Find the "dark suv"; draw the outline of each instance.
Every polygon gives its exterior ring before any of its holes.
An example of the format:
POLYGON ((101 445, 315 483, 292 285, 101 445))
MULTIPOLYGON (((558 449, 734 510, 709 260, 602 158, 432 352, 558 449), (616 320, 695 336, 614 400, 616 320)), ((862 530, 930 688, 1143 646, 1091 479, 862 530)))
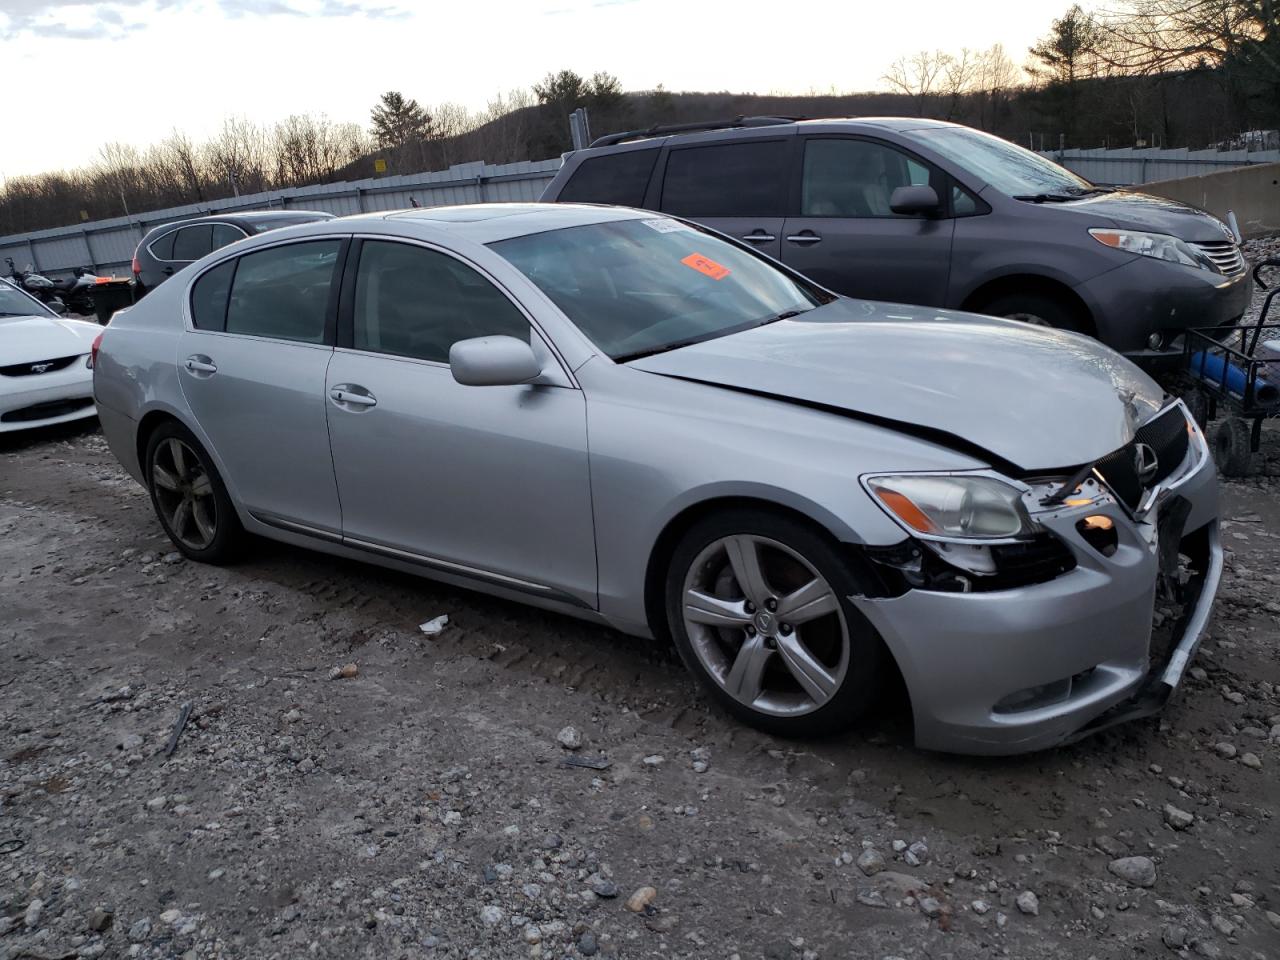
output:
POLYGON ((1096 186, 1051 161, 997 137, 961 125, 920 119, 884 118, 802 121, 757 117, 610 135, 571 155, 541 198, 545 201, 606 203, 648 208, 696 220, 754 247, 834 290, 853 297, 969 310, 1089 333, 1138 360, 1176 354, 1178 335, 1185 327, 1235 323, 1249 303, 1251 284, 1235 231, 1209 213, 1153 196, 1096 186))
POLYGON ((333 218, 334 214, 318 211, 291 210, 287 211, 252 211, 227 213, 168 223, 150 230, 136 248, 132 263, 132 270, 137 286, 137 296, 141 296, 187 265, 217 249, 249 236, 284 227, 333 218))

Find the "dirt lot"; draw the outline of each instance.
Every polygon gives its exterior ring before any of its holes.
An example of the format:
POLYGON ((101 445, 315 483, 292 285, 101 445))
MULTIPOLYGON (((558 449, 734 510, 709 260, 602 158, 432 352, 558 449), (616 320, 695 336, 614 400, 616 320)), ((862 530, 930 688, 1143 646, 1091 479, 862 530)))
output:
POLYGON ((1213 631, 1181 693, 1163 715, 1064 749, 998 762, 917 752, 900 717, 878 720, 839 740, 808 744, 774 740, 733 723, 706 703, 669 651, 574 621, 361 565, 261 542, 250 559, 226 570, 180 562, 163 538, 144 492, 125 476, 95 431, 46 434, 0 445, 0 957, 396 957, 989 958, 1280 957, 1280 498, 1276 436, 1266 478, 1224 484, 1224 532, 1231 557, 1213 631), (585 742, 573 757, 608 757, 607 770, 565 766, 557 732, 572 724, 585 742), (1151 886, 1134 885, 1110 870, 1114 860, 1134 855, 1155 864, 1151 886), (163 752, 184 703, 193 709, 171 757, 163 752), (447 612, 451 624, 432 640, 417 625, 447 612), (332 668, 355 662, 357 677, 328 679, 332 668))

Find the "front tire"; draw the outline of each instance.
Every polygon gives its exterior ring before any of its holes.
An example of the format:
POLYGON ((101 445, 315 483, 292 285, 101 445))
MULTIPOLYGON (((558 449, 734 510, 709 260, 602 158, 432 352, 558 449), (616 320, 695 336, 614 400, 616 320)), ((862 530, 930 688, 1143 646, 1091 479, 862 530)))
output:
POLYGON ((244 532, 222 481, 208 455, 190 431, 175 421, 168 421, 156 428, 148 439, 145 464, 148 487, 156 513, 166 533, 180 552, 189 559, 212 564, 223 564, 235 559, 244 538, 244 532))
POLYGON ((671 633, 685 665, 728 712, 746 723, 775 735, 798 737, 822 736, 844 731, 869 709, 879 688, 883 648, 878 633, 848 598, 862 591, 831 541, 798 521, 763 511, 731 510, 700 520, 686 533, 673 553, 666 581, 666 612, 671 633))
POLYGON ((993 316, 1016 320, 1033 325, 1081 333, 1088 333, 1087 325, 1068 304, 1048 296, 1030 293, 1010 293, 996 297, 980 307, 978 312, 993 316))

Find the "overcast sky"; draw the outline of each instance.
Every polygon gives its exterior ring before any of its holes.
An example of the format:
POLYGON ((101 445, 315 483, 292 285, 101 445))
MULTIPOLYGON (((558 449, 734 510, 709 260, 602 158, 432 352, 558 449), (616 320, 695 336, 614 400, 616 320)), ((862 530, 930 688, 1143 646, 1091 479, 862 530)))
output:
POLYGON ((0 0, 0 84, 8 108, 0 143, 0 175, 11 176, 90 163, 103 143, 117 139, 144 147, 178 128, 200 139, 233 115, 269 124, 292 113, 326 113, 332 120, 368 123, 369 109, 384 90, 397 89, 427 105, 452 100, 477 109, 497 92, 530 85, 550 70, 569 68, 587 75, 601 69, 617 74, 625 89, 712 90, 771 93, 849 92, 882 87, 881 76, 893 60, 921 49, 986 48, 999 41, 1020 65, 1028 48, 1070 4, 1068 0, 915 0, 909 4, 862 0, 804 0, 792 4, 751 0, 421 0, 129 0, 90 4, 53 0, 0 0))

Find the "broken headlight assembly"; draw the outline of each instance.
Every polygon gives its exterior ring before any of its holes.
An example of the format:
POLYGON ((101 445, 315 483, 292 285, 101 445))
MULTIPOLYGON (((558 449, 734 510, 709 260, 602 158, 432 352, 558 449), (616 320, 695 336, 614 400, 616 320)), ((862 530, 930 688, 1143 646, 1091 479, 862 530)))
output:
POLYGON ((1009 588, 1049 580, 1075 567, 1075 560, 1067 546, 1029 517, 1024 501, 1025 490, 992 476, 907 474, 866 477, 863 483, 880 506, 911 536, 905 543, 869 552, 876 562, 896 569, 909 586, 953 592, 1009 588))

